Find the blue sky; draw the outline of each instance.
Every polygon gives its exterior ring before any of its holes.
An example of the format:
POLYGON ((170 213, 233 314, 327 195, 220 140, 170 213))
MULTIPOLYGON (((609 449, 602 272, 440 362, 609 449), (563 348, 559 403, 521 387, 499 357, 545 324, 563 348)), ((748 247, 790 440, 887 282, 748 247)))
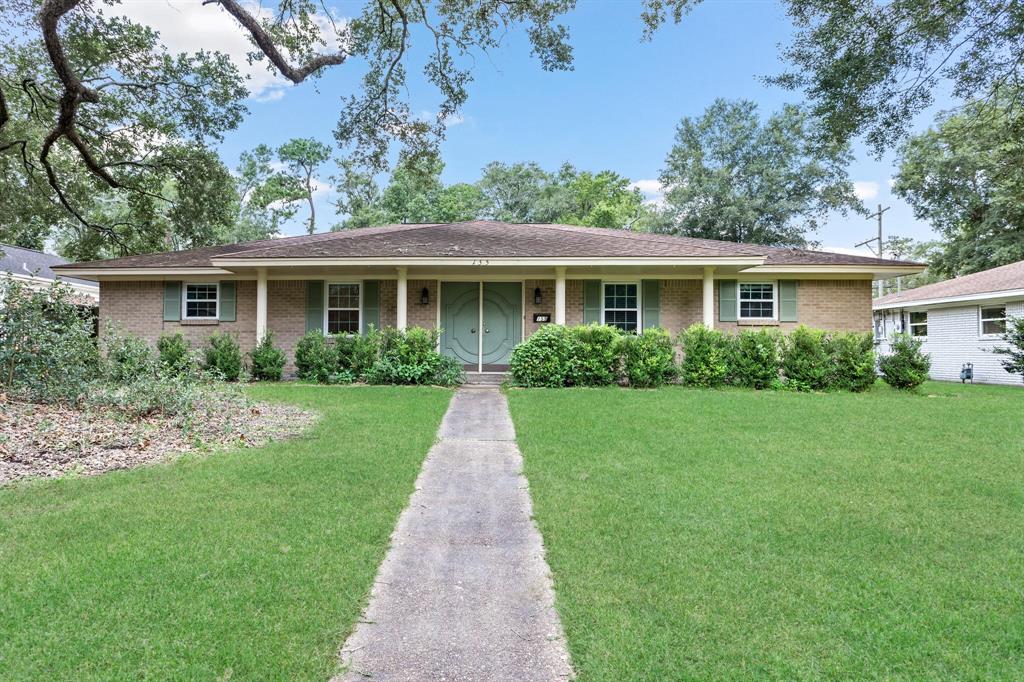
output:
MULTIPOLYGON (((657 177, 681 117, 699 115, 717 97, 757 101, 763 115, 799 98, 799 94, 764 85, 762 77, 782 71, 778 45, 786 43, 793 29, 781 5, 772 2, 714 1, 698 6, 679 26, 668 24, 648 43, 640 42, 639 6, 633 2, 583 1, 567 18, 575 54, 575 71, 548 73, 541 69, 521 32, 510 33, 503 48, 475 59, 474 79, 461 121, 450 127, 443 151, 445 182, 474 181, 488 161, 535 161, 551 171, 567 160, 580 169, 617 171, 649 189, 657 177)), ((256 71, 248 119, 225 139, 220 153, 233 168, 240 152, 262 142, 275 145, 294 137, 315 137, 330 143, 341 99, 358 86, 359 68, 343 64, 315 82, 287 88, 256 71)), ((169 43, 188 50, 192 43, 215 41, 232 54, 243 54, 226 16, 217 17, 215 6, 196 10, 197 2, 185 7, 173 1, 153 3, 126 0, 127 13, 160 29, 169 43)), ((886 216, 886 232, 921 239, 933 237, 928 225, 915 221, 908 205, 889 194, 889 182, 894 170, 891 156, 878 161, 858 142, 850 174, 866 204, 893 206, 886 216)), ((874 234, 875 226, 860 216, 835 216, 815 237, 828 247, 849 247, 874 234)), ((437 95, 413 79, 409 92, 414 111, 436 111, 437 95)), ((334 213, 325 190, 320 196, 321 229, 328 228, 334 213)), ((335 4, 341 16, 357 13, 360 3, 335 4)), ((301 213, 287 233, 301 231, 301 213)), ((931 115, 922 117, 923 128, 931 115)))

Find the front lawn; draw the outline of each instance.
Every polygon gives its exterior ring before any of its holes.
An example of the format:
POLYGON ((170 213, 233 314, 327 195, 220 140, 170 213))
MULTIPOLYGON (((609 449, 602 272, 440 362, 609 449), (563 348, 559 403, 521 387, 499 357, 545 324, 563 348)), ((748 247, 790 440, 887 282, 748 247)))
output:
POLYGON ((730 390, 511 390, 509 397, 538 521, 554 576, 558 606, 581 680, 787 678, 1024 678, 1024 391, 1013 388, 928 383, 919 395, 899 394, 880 385, 867 394, 803 394, 730 390))
POLYGON ((323 418, 304 436, 258 449, 226 452, 94 477, 28 483, 0 490, 0 679, 325 679, 335 670, 337 653, 361 609, 399 513, 404 506, 452 393, 432 388, 313 387, 297 385, 254 386, 254 398, 280 400, 322 412, 323 418))

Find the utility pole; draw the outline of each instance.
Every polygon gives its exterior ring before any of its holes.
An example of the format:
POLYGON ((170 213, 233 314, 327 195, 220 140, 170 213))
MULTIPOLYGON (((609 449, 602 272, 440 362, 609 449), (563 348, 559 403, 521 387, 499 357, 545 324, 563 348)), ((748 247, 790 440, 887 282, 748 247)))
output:
MULTIPOLYGON (((877 236, 861 242, 855 245, 856 247, 863 246, 867 246, 879 258, 883 258, 884 249, 883 242, 883 213, 892 207, 887 207, 883 208, 879 203, 877 212, 868 216, 868 220, 877 218, 878 231, 877 236), (877 251, 870 246, 871 242, 877 241, 877 251)), ((884 295, 884 280, 878 280, 878 296, 884 295)))

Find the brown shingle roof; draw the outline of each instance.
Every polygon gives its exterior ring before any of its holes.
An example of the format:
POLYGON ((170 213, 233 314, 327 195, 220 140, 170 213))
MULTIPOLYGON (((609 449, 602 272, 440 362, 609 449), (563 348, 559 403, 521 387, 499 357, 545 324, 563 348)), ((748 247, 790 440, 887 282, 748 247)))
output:
POLYGON ((451 224, 392 225, 189 250, 75 264, 75 268, 109 268, 210 267, 212 258, 227 260, 238 258, 465 258, 636 258, 765 257, 768 265, 915 265, 909 263, 831 253, 619 230, 562 225, 505 223, 493 221, 471 221, 451 224))
POLYGON ((928 300, 985 294, 1024 289, 1024 261, 1015 263, 947 280, 875 299, 873 305, 877 307, 890 306, 894 304, 909 303, 928 300))

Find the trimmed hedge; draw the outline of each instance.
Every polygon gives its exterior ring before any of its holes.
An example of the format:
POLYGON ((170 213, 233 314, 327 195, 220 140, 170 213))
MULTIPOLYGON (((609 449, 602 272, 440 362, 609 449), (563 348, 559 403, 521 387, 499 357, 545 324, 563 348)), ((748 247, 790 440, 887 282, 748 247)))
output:
POLYGON ((299 378, 320 383, 347 383, 358 380, 373 384, 421 384, 453 386, 463 382, 464 376, 461 364, 455 359, 436 352, 440 331, 413 327, 403 331, 392 328, 369 329, 365 336, 345 335, 326 337, 318 329, 307 333, 297 344, 295 355, 299 378))
POLYGON ((660 329, 647 329, 641 334, 627 334, 609 326, 592 325, 571 327, 545 325, 513 350, 510 371, 514 384, 526 387, 603 386, 617 383, 637 387, 655 387, 677 380, 686 385, 709 388, 731 385, 757 389, 780 388, 802 391, 842 390, 861 391, 869 389, 876 381, 872 335, 865 333, 826 332, 801 326, 787 336, 772 329, 744 330, 735 336, 695 323, 679 335, 678 343, 683 358, 676 364, 676 348, 667 332, 660 329))
POLYGON ((895 388, 905 390, 914 390, 927 379, 930 368, 930 358, 921 351, 922 341, 904 333, 893 335, 890 345, 891 354, 880 357, 878 364, 884 381, 895 388))

